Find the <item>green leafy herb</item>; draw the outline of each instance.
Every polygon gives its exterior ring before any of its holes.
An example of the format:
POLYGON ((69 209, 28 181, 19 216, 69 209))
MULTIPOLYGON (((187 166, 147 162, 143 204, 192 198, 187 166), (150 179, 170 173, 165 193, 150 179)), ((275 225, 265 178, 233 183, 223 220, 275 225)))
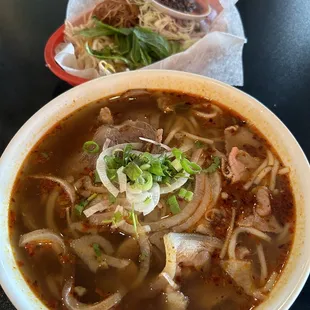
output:
POLYGON ((150 49, 156 58, 161 59, 168 57, 171 54, 170 45, 168 41, 162 36, 148 29, 140 27, 136 27, 133 31, 138 40, 144 42, 150 49))
POLYGON ((118 211, 114 213, 112 218, 109 220, 103 220, 102 223, 107 224, 113 223, 111 224, 115 225, 120 222, 123 218, 123 214, 119 211, 118 211))
POLYGON ((94 182, 95 184, 100 183, 102 183, 98 173, 96 169, 94 172, 94 182))
POLYGON ((98 194, 96 194, 94 193, 85 200, 81 201, 79 204, 75 205, 75 210, 77 214, 81 216, 85 208, 92 200, 96 198, 98 194))
POLYGON ((137 164, 133 162, 131 162, 124 168, 123 172, 128 176, 131 181, 135 181, 141 176, 143 172, 137 164))
POLYGON ((178 214, 181 210, 179 206, 179 204, 175 195, 173 195, 169 197, 167 201, 168 204, 172 213, 174 214, 178 214))
POLYGON ((97 258, 101 257, 102 254, 99 244, 95 243, 93 245, 93 249, 97 258))
POLYGON ((201 141, 197 140, 194 142, 196 148, 199 148, 197 149, 202 148, 204 147, 204 145, 201 141))
POLYGON ((206 173, 213 173, 218 169, 219 169, 221 165, 221 161, 220 157, 216 156, 212 156, 212 160, 213 160, 212 164, 210 166, 203 170, 206 173))
POLYGON ((84 151, 91 154, 94 153, 98 153, 99 151, 99 146, 96 142, 92 141, 88 141, 84 143, 83 148, 84 151))
POLYGON ((163 171, 163 168, 161 163, 158 159, 154 159, 151 164, 151 166, 149 170, 152 174, 159 176, 163 176, 165 175, 163 171))
POLYGON ((114 196, 110 193, 109 194, 108 198, 109 202, 110 206, 111 205, 115 203, 116 201, 116 197, 114 196))
POLYGON ((138 229, 137 225, 138 221, 136 213, 135 215, 134 205, 132 205, 132 209, 129 216, 131 220, 132 221, 136 236, 138 239, 139 234, 138 233, 138 229))

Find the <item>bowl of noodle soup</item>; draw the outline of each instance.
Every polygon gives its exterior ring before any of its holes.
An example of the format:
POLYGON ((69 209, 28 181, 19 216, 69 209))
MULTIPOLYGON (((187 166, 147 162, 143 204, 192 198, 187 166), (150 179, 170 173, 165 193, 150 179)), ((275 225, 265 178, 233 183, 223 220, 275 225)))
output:
POLYGON ((114 307, 137 309, 149 306, 148 300, 163 310, 169 304, 174 309, 196 309, 234 306, 249 309, 289 309, 301 290, 309 274, 309 244, 306 237, 310 232, 309 184, 310 180, 309 164, 302 150, 290 132, 276 116, 254 98, 230 86, 215 80, 187 73, 158 70, 121 73, 87 82, 57 97, 37 112, 16 134, 2 155, 0 169, 2 184, 0 191, 0 217, 3 227, 0 233, 0 284, 17 309, 110 309, 114 307))

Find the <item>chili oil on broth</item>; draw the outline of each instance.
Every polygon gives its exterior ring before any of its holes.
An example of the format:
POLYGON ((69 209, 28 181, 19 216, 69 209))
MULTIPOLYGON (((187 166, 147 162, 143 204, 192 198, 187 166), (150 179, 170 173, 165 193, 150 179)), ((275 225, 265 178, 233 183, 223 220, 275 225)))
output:
MULTIPOLYGON (((190 141, 192 145, 185 147, 185 154, 201 149, 205 159, 201 168, 208 169, 212 164, 214 159, 223 153, 228 162, 230 151, 226 153, 224 129, 233 126, 249 131, 253 141, 249 144, 238 144, 241 150, 256 158, 261 166, 265 160, 273 162, 265 151, 270 149, 274 162, 280 158, 259 132, 240 116, 216 103, 198 97, 188 96, 184 94, 153 91, 129 92, 129 93, 93 103, 77 111, 56 125, 34 148, 25 161, 15 183, 11 198, 10 217, 10 234, 17 261, 25 278, 38 297, 51 309, 66 309, 62 297, 64 279, 68 281, 68 275, 74 275, 74 287, 86 288, 86 293, 79 297, 77 289, 73 294, 79 301, 90 305, 104 300, 124 286, 129 290, 116 309, 169 309, 169 295, 164 288, 154 295, 149 288, 165 267, 165 255, 153 244, 149 271, 140 287, 130 289, 130 285, 138 274, 144 255, 140 251, 135 235, 129 236, 117 229, 112 230, 108 223, 98 226, 89 224, 87 218, 76 215, 67 194, 54 181, 31 178, 35 175, 51 175, 74 182, 84 176, 89 176, 94 183, 94 155, 83 153, 83 143, 93 139, 98 127, 102 125, 97 118, 101 109, 106 105, 111 110, 114 121, 113 127, 118 126, 129 120, 138 120, 152 124, 156 128, 164 128, 163 143, 180 148, 190 141), (116 251, 112 254, 117 258, 131 259, 127 268, 119 269, 111 267, 92 272, 79 256, 69 246, 73 239, 78 239, 95 233, 110 241, 116 251), (64 240, 70 254, 60 257, 56 254, 51 243, 40 242, 38 246, 30 243, 23 247, 19 247, 20 236, 35 230, 53 228, 64 240), (66 216, 66 208, 72 208, 70 219, 75 223, 83 221, 81 228, 73 233, 68 228, 66 216), (186 136, 184 132, 201 137, 203 141, 198 141, 186 136), (213 147, 204 139, 214 140, 213 147), (56 205, 53 212, 53 200, 56 205), (47 215, 49 207, 52 211, 47 215)), ((248 232, 239 234, 236 255, 246 255, 240 260, 252 263, 254 284, 257 289, 263 287, 280 275, 290 251, 294 229, 295 213, 293 196, 287 174, 277 174, 275 188, 272 192, 269 188, 271 170, 256 187, 252 185, 248 190, 243 189, 255 171, 249 168, 247 180, 232 182, 231 178, 225 177, 218 167, 214 173, 221 175, 221 192, 215 205, 205 213, 195 226, 187 228, 184 232, 195 233, 204 236, 212 235, 224 242, 227 236, 233 215, 235 215, 234 232, 239 227, 238 223, 243 221, 243 227, 256 227, 271 239, 267 242, 248 232), (267 187, 273 218, 268 215, 257 218, 251 221, 254 211, 257 207, 257 190, 265 191, 267 187), (267 270, 267 277, 261 281, 261 262, 258 256, 258 247, 263 247, 267 270), (275 227, 274 218, 281 228, 275 227)), ((190 309, 251 309, 263 301, 254 294, 245 291, 220 265, 221 249, 216 249, 211 252, 207 268, 202 270, 186 263, 179 263, 180 270, 173 280, 178 287, 176 291, 185 295, 185 308, 190 309)), ((149 215, 139 215, 139 222, 150 222, 158 220, 158 216, 165 218, 172 215, 166 202, 171 195, 162 195, 161 204, 165 204, 166 212, 158 208, 149 215)), ((186 190, 195 192, 195 175, 185 185, 186 190)), ((77 190, 77 204, 92 194, 77 190)), ((181 212, 189 202, 178 199, 181 212)), ((278 171, 286 171, 280 162, 278 171)), ((228 260, 228 249, 223 260, 228 260)), ((268 289, 262 293, 268 297, 268 289)), ((171 228, 166 233, 175 229, 171 228)))

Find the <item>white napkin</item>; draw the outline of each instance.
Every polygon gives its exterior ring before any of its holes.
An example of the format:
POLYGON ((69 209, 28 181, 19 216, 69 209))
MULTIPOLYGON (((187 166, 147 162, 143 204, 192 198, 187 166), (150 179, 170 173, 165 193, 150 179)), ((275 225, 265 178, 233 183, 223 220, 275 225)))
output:
MULTIPOLYGON (((238 11, 235 6, 236 0, 210 0, 209 2, 213 9, 212 13, 208 18, 209 26, 206 35, 184 52, 173 55, 163 60, 141 69, 170 69, 184 71, 199 74, 217 79, 232 85, 243 86, 243 72, 242 55, 243 47, 246 42, 241 19, 238 11)), ((55 61, 67 72, 73 75, 88 79, 98 78, 99 74, 95 69, 89 69, 79 70, 77 64, 77 60, 74 54, 74 46, 70 43, 62 43, 57 49, 55 57, 55 61)), ((85 13, 90 11, 94 6, 103 0, 69 0, 67 10, 67 19, 73 21, 85 13)))

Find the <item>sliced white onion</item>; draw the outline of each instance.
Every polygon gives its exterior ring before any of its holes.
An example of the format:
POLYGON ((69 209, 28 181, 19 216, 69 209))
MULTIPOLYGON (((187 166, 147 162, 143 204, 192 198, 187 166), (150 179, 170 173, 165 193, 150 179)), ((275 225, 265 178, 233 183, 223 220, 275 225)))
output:
POLYGON ((171 151, 171 148, 165 144, 161 143, 158 142, 153 140, 142 137, 139 137, 140 140, 151 143, 157 146, 159 146, 163 148, 168 151, 171 151))
POLYGON ((58 254, 62 254, 66 252, 66 248, 65 244, 63 240, 59 235, 48 229, 39 229, 25 234, 20 237, 19 244, 20 247, 24 247, 27 244, 32 243, 41 244, 39 243, 47 244, 51 244, 53 248, 58 254))
POLYGON ((120 167, 117 171, 118 180, 120 188, 119 189, 120 193, 122 193, 126 191, 127 183, 127 177, 125 173, 123 172, 124 168, 125 167, 120 167))
POLYGON ((143 212, 143 214, 144 216, 152 212, 159 202, 160 196, 160 187, 158 183, 154 183, 152 187, 152 188, 148 191, 136 196, 142 196, 143 194, 143 199, 145 194, 146 194, 146 198, 142 201, 134 203, 134 209, 139 212, 143 212), (148 203, 144 201, 147 199, 150 198, 148 203))
POLYGON ((109 202, 106 200, 104 200, 94 205, 83 211, 84 214, 87 218, 96 213, 99 212, 103 211, 109 208, 110 206, 109 202))
POLYGON ((90 305, 82 303, 77 300, 72 293, 73 281, 69 279, 64 286, 62 293, 63 300, 65 305, 67 309, 72 310, 77 310, 81 309, 88 310, 108 310, 120 303, 123 297, 126 293, 126 291, 125 290, 121 290, 115 293, 104 300, 100 302, 90 305))
MULTIPOLYGON (((115 187, 109 179, 107 175, 107 166, 104 157, 107 155, 111 156, 114 150, 120 149, 124 149, 127 144, 128 146, 128 142, 123 144, 115 145, 115 146, 108 148, 103 151, 102 151, 97 160, 96 167, 99 177, 104 186, 105 186, 114 197, 117 197, 120 191, 115 187)), ((142 147, 142 143, 131 143, 131 144, 134 149, 138 149, 142 147)))
POLYGON ((63 179, 56 177, 48 175, 32 175, 31 178, 39 179, 43 179, 51 181, 56 183, 59 184, 68 195, 72 204, 74 204, 76 199, 76 196, 74 188, 70 183, 63 179))
POLYGON ((112 141, 108 138, 107 138, 104 143, 102 149, 102 151, 106 150, 109 146, 111 142, 112 141))
POLYGON ((172 192, 181 187, 188 181, 189 174, 187 173, 185 173, 186 177, 182 177, 178 179, 173 183, 169 185, 164 185, 160 187, 160 194, 166 194, 172 192))

